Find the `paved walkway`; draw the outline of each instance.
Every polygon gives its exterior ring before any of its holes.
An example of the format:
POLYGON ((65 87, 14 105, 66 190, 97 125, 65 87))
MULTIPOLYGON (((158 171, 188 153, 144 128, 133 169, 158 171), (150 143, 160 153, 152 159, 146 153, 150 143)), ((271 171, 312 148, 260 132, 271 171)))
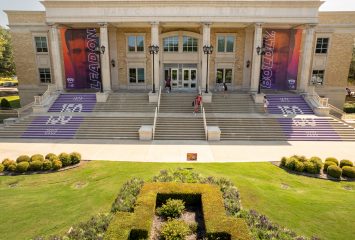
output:
POLYGON ((289 142, 239 142, 217 142, 217 143, 201 141, 158 141, 148 142, 113 140, 15 140, 0 140, 0 161, 5 158, 15 159, 20 155, 25 154, 30 155, 38 153, 45 154, 52 152, 58 154, 62 152, 71 152, 75 151, 80 152, 85 160, 135 161, 140 162, 186 162, 186 153, 198 153, 198 162, 250 162, 277 161, 283 156, 289 156, 295 154, 305 155, 306 157, 317 156, 324 158, 332 156, 341 159, 347 159, 355 161, 355 142, 324 142, 320 141, 316 142, 303 142, 299 141, 289 142))

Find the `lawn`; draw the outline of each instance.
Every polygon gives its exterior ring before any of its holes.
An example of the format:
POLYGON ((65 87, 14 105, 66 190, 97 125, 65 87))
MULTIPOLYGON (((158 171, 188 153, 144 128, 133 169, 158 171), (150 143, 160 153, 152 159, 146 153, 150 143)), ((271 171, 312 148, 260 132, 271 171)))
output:
POLYGON ((255 209, 261 213, 265 214, 275 222, 285 226, 300 234, 309 236, 316 235, 324 239, 352 239, 355 234, 354 222, 355 216, 353 209, 355 198, 355 182, 347 183, 342 183, 291 175, 269 163, 235 163, 181 164, 159 163, 137 163, 94 161, 76 169, 64 172, 45 175, 7 177, 0 177, 0 206, 1 212, 0 239, 26 239, 38 235, 48 235, 67 231, 73 223, 86 220, 92 215, 99 212, 108 212, 122 183, 133 176, 148 179, 157 174, 162 169, 181 167, 191 167, 204 175, 212 175, 231 179, 239 187, 244 208, 255 209), (344 190, 348 186, 353 190, 344 190))

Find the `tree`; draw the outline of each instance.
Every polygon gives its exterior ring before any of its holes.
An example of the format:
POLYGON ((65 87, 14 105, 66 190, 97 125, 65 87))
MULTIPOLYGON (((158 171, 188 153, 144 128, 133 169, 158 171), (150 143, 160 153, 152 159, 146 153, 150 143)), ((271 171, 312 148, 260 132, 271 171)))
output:
POLYGON ((13 55, 11 43, 11 39, 10 35, 9 30, 0 27, 0 77, 11 77, 15 75, 15 66, 13 58, 13 55))

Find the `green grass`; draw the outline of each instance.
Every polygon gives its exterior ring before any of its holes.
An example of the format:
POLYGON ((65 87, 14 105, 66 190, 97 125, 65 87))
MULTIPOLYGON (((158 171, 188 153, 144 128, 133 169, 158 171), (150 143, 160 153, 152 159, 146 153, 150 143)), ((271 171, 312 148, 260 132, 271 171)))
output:
POLYGON ((355 198, 355 182, 335 182, 291 175, 269 163, 187 164, 113 162, 95 161, 76 169, 64 172, 44 175, 5 177, 0 177, 0 206, 1 212, 0 239, 26 239, 38 235, 47 235, 66 232, 73 223, 86 220, 91 216, 99 212, 108 212, 123 182, 132 177, 140 177, 148 180, 162 169, 181 167, 191 167, 204 175, 212 175, 231 179, 238 187, 241 194, 242 204, 245 208, 254 209, 266 215, 272 220, 293 230, 300 234, 309 236, 316 235, 324 239, 352 239, 355 234, 354 222, 355 216, 353 209, 355 198), (343 189, 345 186, 352 187, 351 191, 343 189), (76 184, 84 186, 76 189, 76 184), (16 187, 8 187, 16 183, 16 187), (288 186, 288 190, 281 187, 288 186))
POLYGON ((20 97, 17 95, 14 96, 0 97, 0 101, 4 98, 8 100, 12 108, 19 108, 21 107, 20 102, 20 97))

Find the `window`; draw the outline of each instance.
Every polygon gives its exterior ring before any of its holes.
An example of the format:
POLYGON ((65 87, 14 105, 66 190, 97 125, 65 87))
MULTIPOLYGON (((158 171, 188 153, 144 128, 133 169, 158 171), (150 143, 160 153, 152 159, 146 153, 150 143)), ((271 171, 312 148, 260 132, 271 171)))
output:
POLYGON ((321 54, 326 54, 328 49, 329 39, 330 38, 317 38, 317 40, 315 52, 321 54))
POLYGON ((313 70, 312 75, 312 84, 324 85, 323 84, 324 78, 324 70, 313 70))
POLYGON ((198 42, 196 38, 185 36, 183 36, 183 52, 197 52, 198 46, 198 42))
POLYGON ((144 68, 129 68, 129 83, 144 83, 145 79, 145 77, 144 68))
POLYGON ((217 69, 216 78, 216 83, 224 83, 222 82, 228 83, 232 83, 232 78, 233 70, 230 68, 219 68, 217 69))
POLYGON ((234 40, 235 40, 234 36, 218 36, 217 41, 218 46, 217 48, 218 52, 234 52, 234 40))
POLYGON ((129 36, 128 39, 128 51, 131 52, 144 52, 144 37, 142 36, 129 36))
POLYGON ((39 72, 40 80, 41 83, 51 83, 51 76, 50 69, 48 68, 39 68, 39 72))
POLYGON ((165 52, 178 52, 178 36, 171 36, 173 37, 168 37, 163 39, 164 51, 165 52))
POLYGON ((39 53, 47 53, 48 51, 47 41, 47 37, 43 36, 44 37, 35 37, 34 40, 35 38, 36 52, 39 53))

